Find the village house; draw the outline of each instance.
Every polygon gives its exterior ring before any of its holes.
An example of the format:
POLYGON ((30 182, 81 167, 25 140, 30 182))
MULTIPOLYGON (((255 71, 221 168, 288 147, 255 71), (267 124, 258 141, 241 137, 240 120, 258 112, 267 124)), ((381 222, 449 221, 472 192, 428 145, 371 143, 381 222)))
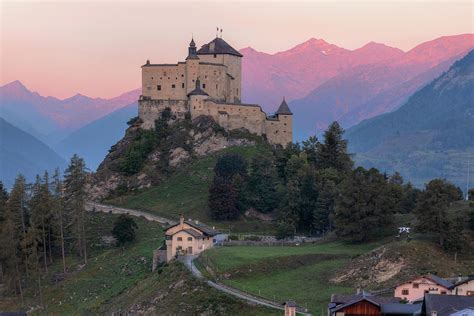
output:
POLYGON ((421 316, 474 316, 474 297, 470 296, 442 295, 432 294, 425 294, 423 302, 421 316))
MULTIPOLYGON (((331 297, 331 301, 328 306, 328 316, 346 316, 350 315, 353 316, 357 315, 376 316, 382 315, 382 307, 386 304, 393 304, 399 303, 400 300, 396 298, 390 297, 375 296, 363 290, 362 292, 351 295, 339 295, 333 294, 331 297)), ((413 313, 409 314, 389 314, 392 315, 412 315, 413 313)))
POLYGON ((395 297, 411 302, 418 300, 423 298, 425 294, 441 294, 443 295, 450 294, 450 289, 453 285, 453 284, 442 278, 433 274, 428 274, 430 275, 421 276, 409 281, 396 286, 394 293, 395 297))
POLYGON ((168 262, 178 256, 193 256, 198 255, 202 252, 213 247, 215 240, 215 236, 219 234, 218 231, 196 220, 185 220, 181 215, 179 223, 172 225, 165 229, 165 243, 155 254, 156 260, 160 262, 168 262))
POLYGON ((452 295, 473 296, 474 296, 474 276, 468 276, 470 277, 463 278, 459 278, 458 282, 454 284, 449 288, 451 296, 452 295))

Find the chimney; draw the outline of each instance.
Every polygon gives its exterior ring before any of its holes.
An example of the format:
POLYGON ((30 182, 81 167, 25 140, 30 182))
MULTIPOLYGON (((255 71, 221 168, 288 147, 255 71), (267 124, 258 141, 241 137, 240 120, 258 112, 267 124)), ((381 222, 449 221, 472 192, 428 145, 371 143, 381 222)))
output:
POLYGON ((184 217, 181 213, 180 218, 180 225, 182 226, 184 223, 184 217))

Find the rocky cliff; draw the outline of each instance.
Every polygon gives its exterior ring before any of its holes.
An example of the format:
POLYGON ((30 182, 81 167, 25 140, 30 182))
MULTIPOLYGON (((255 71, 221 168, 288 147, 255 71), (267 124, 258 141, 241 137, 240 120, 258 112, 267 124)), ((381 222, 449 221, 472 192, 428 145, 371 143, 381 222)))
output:
POLYGON ((155 130, 145 130, 140 128, 141 122, 138 118, 131 120, 125 135, 118 143, 111 147, 106 157, 92 176, 88 190, 90 199, 97 201, 115 195, 119 195, 123 193, 145 189, 158 184, 182 165, 198 157, 219 151, 230 146, 245 146, 254 145, 260 138, 249 133, 245 130, 239 130, 228 132, 219 126, 211 117, 201 116, 192 120, 188 118, 179 120, 169 114, 156 121, 155 130))

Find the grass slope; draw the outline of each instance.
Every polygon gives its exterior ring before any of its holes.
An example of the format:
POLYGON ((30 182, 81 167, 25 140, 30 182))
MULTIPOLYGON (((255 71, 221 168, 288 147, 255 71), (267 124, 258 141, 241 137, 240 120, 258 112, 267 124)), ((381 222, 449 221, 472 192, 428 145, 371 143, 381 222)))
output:
POLYGON ((230 147, 218 153, 195 159, 188 165, 181 168, 174 173, 167 179, 157 186, 136 194, 128 195, 112 199, 106 202, 127 208, 142 209, 152 213, 177 220, 182 213, 186 218, 198 219, 208 224, 226 230, 242 232, 255 231, 264 232, 272 228, 257 220, 243 218, 237 221, 227 222, 217 222, 212 220, 209 216, 207 203, 208 195, 208 189, 213 177, 213 170, 218 156, 227 153, 239 153, 249 161, 258 154, 262 154, 269 153, 270 149, 267 144, 259 144, 254 146, 240 147, 230 147))
POLYGON ((290 299, 295 300, 299 305, 307 308, 317 315, 326 310, 328 299, 332 293, 349 293, 354 290, 346 285, 338 285, 332 284, 328 281, 338 269, 343 267, 353 257, 364 253, 376 247, 376 244, 354 245, 349 245, 339 242, 328 242, 330 243, 311 244, 296 246, 269 247, 259 246, 236 246, 213 249, 204 253, 199 260, 202 266, 208 266, 217 278, 224 283, 237 288, 269 299, 283 302, 290 299))
POLYGON ((149 222, 141 218, 135 218, 139 228, 136 242, 123 248, 100 246, 101 237, 110 234, 116 215, 97 213, 88 215, 87 233, 89 244, 89 263, 82 267, 82 262, 72 255, 67 258, 69 272, 65 278, 56 282, 54 280, 62 269, 60 259, 56 259, 54 263, 49 269, 49 273, 42 278, 44 309, 39 309, 39 298, 36 294, 35 284, 26 289, 24 306, 18 298, 1 298, 0 303, 0 311, 31 310, 33 314, 62 315, 96 315, 111 314, 112 312, 127 313, 132 310, 137 311, 149 310, 150 313, 164 315, 192 314, 209 312, 214 315, 230 314, 243 315, 272 315, 273 311, 263 308, 248 305, 218 292, 192 277, 180 263, 174 263, 163 267, 157 272, 151 273, 152 253, 163 241, 162 227, 154 222, 149 222))

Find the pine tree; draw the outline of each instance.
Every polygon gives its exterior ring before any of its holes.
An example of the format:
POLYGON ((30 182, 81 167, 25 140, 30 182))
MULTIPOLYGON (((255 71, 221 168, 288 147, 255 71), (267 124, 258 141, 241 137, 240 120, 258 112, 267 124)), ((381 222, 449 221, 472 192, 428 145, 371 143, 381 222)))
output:
POLYGON ((347 140, 343 139, 344 130, 337 122, 333 122, 324 133, 324 142, 319 144, 317 153, 318 165, 319 169, 333 168, 342 172, 347 172, 351 170, 353 166, 353 162, 347 148, 347 140))
MULTIPOLYGON (((7 210, 6 210, 8 198, 8 193, 5 188, 2 182, 0 180, 0 238, 2 237, 2 232, 5 228, 6 222, 6 218, 5 218, 7 210)), ((4 258, 3 260, 2 255, 0 255, 0 284, 4 284, 4 271, 3 264, 4 258)), ((0 243, 0 245, 0 251, 1 253, 3 248, 1 244, 0 243)), ((0 242, 1 243, 3 242, 3 239, 0 239, 0 242)))
POLYGON ((75 154, 71 159, 64 176, 65 198, 65 204, 69 218, 71 230, 72 230, 72 236, 75 242, 74 246, 79 256, 83 258, 85 263, 87 263, 87 246, 85 232, 85 203, 86 193, 85 189, 87 176, 87 171, 84 160, 75 154))
POLYGON ((208 200, 210 212, 213 219, 224 220, 232 220, 237 218, 240 216, 240 212, 238 208, 238 194, 231 181, 222 177, 215 176, 211 185, 209 192, 209 196, 208 200))
POLYGON ((53 176, 53 188, 52 207, 52 211, 54 222, 56 222, 58 227, 60 240, 61 252, 63 271, 65 274, 67 271, 65 257, 65 237, 64 232, 65 234, 64 223, 64 206, 63 189, 64 189, 62 181, 61 181, 59 169, 56 169, 53 176))
POLYGON ((248 179, 246 191, 247 203, 250 206, 261 212, 267 213, 275 210, 278 205, 279 201, 277 189, 278 181, 277 174, 273 157, 259 155, 259 156, 253 158, 251 164, 251 172, 248 179))
POLYGON ((427 184, 424 191, 420 195, 415 211, 417 218, 417 229, 422 232, 429 232, 435 234, 441 247, 445 247, 446 236, 445 231, 448 231, 450 227, 454 226, 448 212, 449 207, 453 202, 463 197, 459 195, 458 188, 451 183, 443 179, 434 179, 427 184))
POLYGON ((392 196, 391 189, 384 176, 375 169, 366 170, 360 167, 353 171, 341 185, 341 193, 336 201, 335 216, 335 222, 336 234, 342 238, 354 242, 365 242, 382 233, 392 222, 397 205, 392 196))

